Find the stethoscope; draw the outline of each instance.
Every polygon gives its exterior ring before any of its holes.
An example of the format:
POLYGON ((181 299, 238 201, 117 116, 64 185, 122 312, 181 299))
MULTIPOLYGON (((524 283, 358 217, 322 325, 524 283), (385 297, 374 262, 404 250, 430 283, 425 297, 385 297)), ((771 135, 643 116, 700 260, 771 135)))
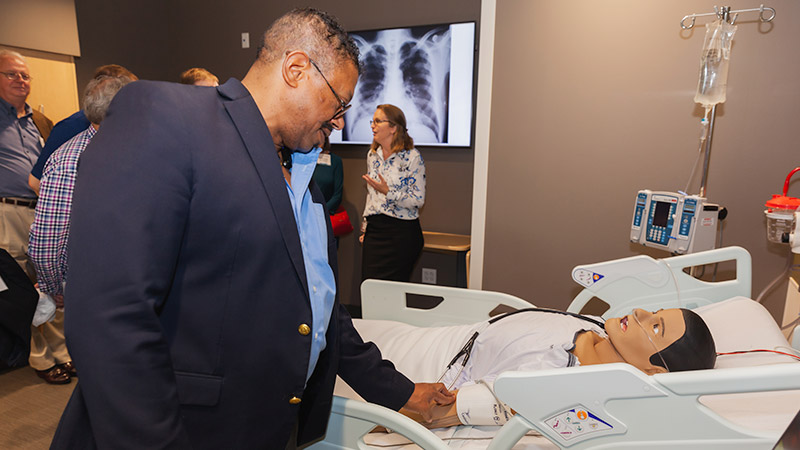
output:
MULTIPOLYGON (((460 369, 446 389, 450 390, 457 380, 465 368, 470 358, 472 349, 476 340, 481 331, 475 331, 458 353, 453 357, 446 367, 444 371, 438 379, 437 383, 442 381, 444 377, 454 364, 463 356, 460 369)), ((564 311, 542 308, 523 308, 488 320, 487 326, 495 323, 503 319, 519 313, 528 312, 540 312, 565 315, 589 322, 604 329, 604 322, 580 314, 564 311)))

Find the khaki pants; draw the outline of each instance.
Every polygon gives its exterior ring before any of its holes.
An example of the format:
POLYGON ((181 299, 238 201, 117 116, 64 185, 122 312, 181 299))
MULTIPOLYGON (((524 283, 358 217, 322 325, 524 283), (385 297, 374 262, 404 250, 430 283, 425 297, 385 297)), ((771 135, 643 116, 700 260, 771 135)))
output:
POLYGON ((62 309, 57 309, 53 321, 45 323, 37 327, 31 327, 31 350, 29 358, 29 363, 32 368, 36 370, 47 370, 57 364, 62 364, 72 360, 67 350, 64 334, 64 314, 62 309))
POLYGON ((34 282, 36 279, 34 267, 28 256, 28 241, 30 232, 30 228, 34 220, 35 214, 35 210, 28 207, 3 203, 0 203, 0 247, 6 250, 18 263, 34 282))

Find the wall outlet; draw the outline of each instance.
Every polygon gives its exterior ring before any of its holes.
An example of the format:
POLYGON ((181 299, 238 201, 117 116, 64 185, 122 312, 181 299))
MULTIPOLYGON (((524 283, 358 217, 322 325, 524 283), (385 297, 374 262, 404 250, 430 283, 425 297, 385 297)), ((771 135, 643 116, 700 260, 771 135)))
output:
POLYGON ((437 269, 426 268, 422 268, 422 283, 431 284, 436 284, 437 273, 437 269))
POLYGON ((249 34, 248 32, 244 32, 242 33, 241 34, 241 44, 243 49, 246 49, 250 47, 250 43, 249 34))

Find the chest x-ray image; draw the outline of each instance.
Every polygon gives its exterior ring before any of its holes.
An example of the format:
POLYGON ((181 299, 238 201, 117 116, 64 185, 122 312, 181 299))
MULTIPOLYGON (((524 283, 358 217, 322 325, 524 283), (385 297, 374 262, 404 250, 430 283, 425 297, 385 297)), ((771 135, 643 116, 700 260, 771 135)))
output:
POLYGON ((390 103, 402 109, 407 119, 409 133, 418 145, 470 145, 472 108, 472 91, 474 48, 474 23, 461 24, 426 26, 350 33, 359 47, 363 69, 352 100, 353 106, 345 115, 345 127, 342 132, 331 134, 331 142, 372 143, 372 132, 369 123, 378 104, 390 103))

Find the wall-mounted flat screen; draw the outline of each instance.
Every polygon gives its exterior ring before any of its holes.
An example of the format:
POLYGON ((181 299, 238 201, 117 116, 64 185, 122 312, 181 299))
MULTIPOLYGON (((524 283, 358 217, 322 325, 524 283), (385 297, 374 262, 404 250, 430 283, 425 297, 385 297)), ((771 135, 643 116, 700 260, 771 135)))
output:
POLYGON ((467 147, 471 146, 473 106, 473 82, 475 51, 475 22, 350 32, 360 50, 363 69, 352 102, 353 106, 345 113, 345 129, 331 133, 330 142, 335 143, 370 144, 373 138, 370 123, 377 105, 387 103, 397 106, 403 110, 408 123, 408 131, 417 146, 444 146, 467 147))

